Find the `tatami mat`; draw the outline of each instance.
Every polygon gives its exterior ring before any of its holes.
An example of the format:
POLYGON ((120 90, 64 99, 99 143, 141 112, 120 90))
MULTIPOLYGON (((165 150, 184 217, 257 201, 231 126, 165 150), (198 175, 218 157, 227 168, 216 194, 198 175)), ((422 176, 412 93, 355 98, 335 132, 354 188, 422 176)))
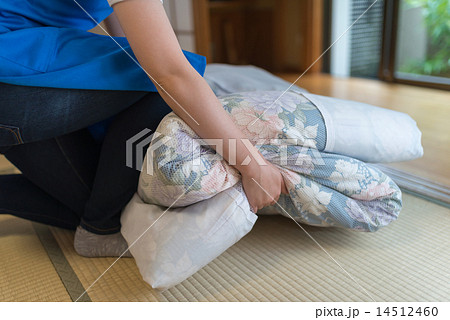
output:
POLYGON ((6 215, 0 215, 0 301, 71 301, 67 292, 52 264, 48 256, 46 251, 39 240, 35 232, 31 222, 19 219, 6 215))
MULTIPOLYGON (((260 217, 252 231, 241 241, 196 274, 176 287, 161 293, 154 291, 142 281, 133 259, 121 259, 112 267, 89 289, 88 294, 92 301, 371 301, 371 297, 377 301, 448 301, 450 297, 449 252, 450 236, 447 230, 450 223, 450 210, 427 201, 405 194, 404 199, 404 208, 398 221, 376 233, 359 233, 346 230, 306 227, 307 232, 341 265, 343 270, 323 251, 291 220, 278 216, 260 217)), ((116 259, 88 259, 77 256, 72 247, 73 233, 54 228, 53 231, 67 258, 85 288, 89 287, 116 259)))
POLYGON ((404 208, 398 221, 376 233, 361 233, 338 229, 303 227, 331 255, 332 259, 300 228, 292 221, 281 216, 260 217, 252 231, 238 243, 193 276, 177 286, 164 292, 156 292, 143 282, 133 259, 125 258, 119 260, 90 288, 91 284, 114 262, 114 258, 82 258, 73 251, 73 232, 34 224, 8 216, 0 216, 0 301, 65 301, 76 300, 84 290, 89 290, 79 301, 371 301, 372 297, 375 301, 448 301, 450 297, 449 252, 450 236, 447 230, 450 223, 450 209, 435 204, 413 196, 404 194, 404 208))
POLYGON ((19 171, 12 165, 10 163, 3 155, 0 155, 0 174, 6 174, 19 173, 19 171))

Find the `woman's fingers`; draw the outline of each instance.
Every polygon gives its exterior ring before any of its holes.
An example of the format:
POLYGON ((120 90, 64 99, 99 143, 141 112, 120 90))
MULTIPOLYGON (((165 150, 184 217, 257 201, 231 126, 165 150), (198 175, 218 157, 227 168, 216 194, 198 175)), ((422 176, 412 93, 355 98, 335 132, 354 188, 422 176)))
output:
POLYGON ((267 165, 260 166, 260 172, 256 175, 242 174, 242 178, 243 186, 251 207, 254 212, 267 206, 272 205, 276 205, 282 192, 288 193, 284 185, 283 178, 278 168, 270 164, 267 165))
POLYGON ((289 194, 288 190, 287 189, 286 185, 283 178, 282 177, 281 184, 281 193, 284 194, 289 194))
POLYGON ((275 198, 274 198, 272 202, 271 201, 271 205, 274 205, 277 201, 278 203, 278 201, 280 197, 281 193, 275 198))

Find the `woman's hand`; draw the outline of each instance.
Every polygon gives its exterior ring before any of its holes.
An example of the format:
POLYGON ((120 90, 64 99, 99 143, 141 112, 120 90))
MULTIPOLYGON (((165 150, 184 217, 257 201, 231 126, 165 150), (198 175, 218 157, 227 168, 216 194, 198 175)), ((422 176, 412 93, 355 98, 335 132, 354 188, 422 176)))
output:
POLYGON ((260 209, 266 206, 275 204, 278 200, 281 193, 288 194, 284 182, 284 181, 279 169, 266 161, 266 165, 257 165, 251 170, 241 172, 242 178, 242 184, 251 208, 255 213, 260 209))

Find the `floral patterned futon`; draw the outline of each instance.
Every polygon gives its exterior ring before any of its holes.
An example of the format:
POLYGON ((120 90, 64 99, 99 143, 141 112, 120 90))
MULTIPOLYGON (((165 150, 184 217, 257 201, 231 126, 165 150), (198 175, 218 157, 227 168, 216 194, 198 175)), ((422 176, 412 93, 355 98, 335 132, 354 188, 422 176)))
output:
MULTIPOLYGON (((330 226, 347 228, 362 231, 374 231, 396 219, 402 206, 400 189, 389 177, 375 167, 358 160, 342 155, 323 152, 326 144, 327 132, 322 114, 316 106, 301 93, 288 90, 283 96, 280 91, 255 91, 244 93, 232 94, 219 97, 225 109, 240 128, 266 159, 280 168, 289 193, 280 197, 279 204, 268 209, 292 218, 301 223, 326 227, 330 226)), ((177 207, 186 206, 210 198, 238 183, 240 179, 239 172, 218 156, 214 150, 204 143, 190 127, 172 112, 162 120, 153 139, 145 160, 139 183, 138 193, 144 202, 169 207, 177 207)))

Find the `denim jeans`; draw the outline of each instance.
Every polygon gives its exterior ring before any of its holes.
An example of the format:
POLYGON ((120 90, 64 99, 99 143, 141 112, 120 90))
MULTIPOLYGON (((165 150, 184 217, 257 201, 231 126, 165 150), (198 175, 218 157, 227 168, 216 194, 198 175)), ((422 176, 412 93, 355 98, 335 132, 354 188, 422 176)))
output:
POLYGON ((0 176, 0 213, 5 213, 31 220, 65 228, 74 229, 79 225, 92 232, 99 234, 109 234, 120 231, 120 213, 137 189, 139 171, 126 166, 126 141, 144 129, 155 130, 162 118, 171 110, 157 92, 106 91, 45 88, 17 86, 0 83, 0 152, 20 170, 22 174, 0 176), (105 136, 101 144, 94 140, 86 127, 112 117, 105 136))

